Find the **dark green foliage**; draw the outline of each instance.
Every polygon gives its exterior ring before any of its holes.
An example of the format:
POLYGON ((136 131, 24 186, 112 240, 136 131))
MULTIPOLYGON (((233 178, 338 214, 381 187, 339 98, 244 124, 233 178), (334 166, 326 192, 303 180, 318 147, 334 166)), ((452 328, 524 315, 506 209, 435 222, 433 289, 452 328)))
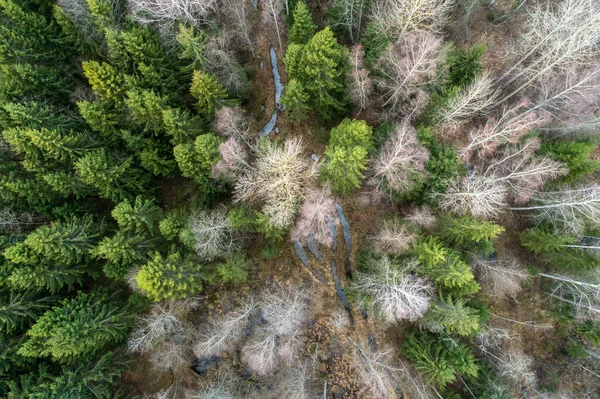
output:
POLYGON ((0 293, 0 330, 7 334, 19 329, 26 327, 30 323, 35 320, 47 309, 55 303, 55 298, 51 297, 36 297, 27 293, 5 292, 0 293))
POLYGON ((506 230, 501 226, 487 221, 481 221, 470 215, 454 218, 449 215, 442 215, 439 220, 440 231, 440 235, 445 241, 467 247, 474 243, 478 244, 484 242, 494 239, 506 230))
POLYGON ((469 84, 483 71, 483 67, 480 62, 481 58, 487 50, 486 44, 477 44, 470 48, 462 49, 454 47, 448 53, 446 61, 446 66, 448 69, 447 85, 463 87, 469 84))
POLYGON ((552 185, 571 184, 576 183, 584 177, 595 172, 600 166, 600 162, 589 158, 596 149, 598 144, 588 141, 561 141, 557 140, 549 143, 544 143, 540 151, 541 154, 549 155, 556 160, 565 163, 569 170, 569 173, 556 179, 551 183, 552 185))
POLYGON ((481 329, 479 311, 466 305, 466 300, 462 298, 452 298, 449 296, 432 302, 428 311, 420 321, 420 324, 433 331, 439 332, 444 331, 447 333, 455 333, 462 336, 473 336, 481 329))
POLYGON ((386 35, 382 34, 382 28, 374 22, 370 22, 365 28, 362 34, 361 43, 365 52, 365 60, 368 66, 376 61, 386 49, 389 43, 389 39, 386 35))
POLYGON ((450 290, 455 293, 465 295, 471 294, 477 292, 480 287, 476 281, 469 265, 465 263, 458 251, 444 246, 438 238, 430 236, 429 238, 419 240, 411 249, 412 253, 418 258, 420 266, 416 271, 431 278, 437 286, 450 290))
POLYGON ((577 340, 573 339, 568 339, 565 345, 566 351, 571 358, 576 359, 584 359, 589 357, 589 355, 586 351, 585 347, 582 343, 577 340))
POLYGON ((250 232, 254 231, 255 226, 256 222, 256 214, 249 209, 242 206, 241 206, 230 209, 227 214, 227 219, 229 223, 234 229, 245 232, 250 232))
POLYGON ((323 178, 327 179, 331 182, 333 190, 341 194, 347 194, 353 190, 361 186, 363 177, 363 172, 366 167, 367 161, 367 154, 372 148, 372 128, 363 121, 344 119, 339 125, 331 130, 331 137, 325 152, 325 160, 322 171, 323 178))
POLYGON ((264 235, 265 239, 275 241, 273 242, 278 242, 282 241, 289 231, 289 228, 278 228, 273 225, 270 221, 269 216, 264 213, 256 211, 254 219, 255 227, 256 231, 264 235))
POLYGON ((109 294, 108 290, 99 290, 88 294, 80 292, 75 298, 61 301, 60 305, 46 312, 27 332, 28 339, 19 350, 18 354, 29 357, 49 357, 54 360, 67 364, 88 358, 108 343, 117 343, 126 337, 130 327, 132 315, 127 308, 119 304, 114 294, 109 294))
POLYGON ((344 110, 347 104, 344 98, 346 74, 349 66, 347 58, 347 50, 338 44, 330 29, 327 27, 314 35, 307 44, 303 45, 291 43, 285 56, 286 70, 290 79, 296 79, 308 94, 311 107, 324 119, 330 119, 336 114, 344 110))
POLYGON ((551 268, 567 270, 583 270, 596 268, 598 263, 598 259, 593 253, 582 248, 572 247, 568 245, 579 245, 578 241, 575 237, 563 236, 554 232, 549 226, 541 226, 543 227, 523 230, 520 234, 521 245, 537 255, 540 260, 551 268))
POLYGON ((457 375, 477 377, 479 369, 476 359, 468 348, 460 343, 449 340, 444 340, 428 333, 412 333, 403 344, 404 355, 410 360, 418 371, 425 374, 429 384, 443 388, 448 384, 456 380, 457 375))
POLYGON ((224 283, 242 283, 246 281, 248 277, 248 262, 243 253, 235 253, 224 262, 217 265, 217 273, 220 281, 224 283))
POLYGON ((305 44, 312 38, 316 30, 316 25, 312 22, 312 17, 303 0, 297 2, 293 12, 293 24, 288 35, 290 43, 305 44))
POLYGON ((573 330, 583 339, 589 342, 595 346, 600 348, 600 326, 596 322, 589 320, 584 321, 573 325, 573 330))
POLYGON ((154 199, 145 199, 139 196, 132 202, 127 200, 118 203, 111 213, 112 217, 117 221, 120 229, 127 232, 142 233, 146 233, 153 236, 157 229, 157 224, 162 214, 162 210, 155 203, 154 199))

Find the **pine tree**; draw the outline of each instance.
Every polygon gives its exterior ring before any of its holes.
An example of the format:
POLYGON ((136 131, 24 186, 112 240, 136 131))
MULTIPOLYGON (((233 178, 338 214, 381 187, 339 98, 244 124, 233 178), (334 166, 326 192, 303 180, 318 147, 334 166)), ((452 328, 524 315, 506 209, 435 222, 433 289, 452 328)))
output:
POLYGON ((325 152, 325 160, 322 171, 323 177, 331 181, 333 190, 342 194, 347 194, 354 189, 360 187, 363 177, 363 170, 366 168, 368 151, 372 148, 372 128, 363 121, 344 119, 339 125, 331 130, 331 137, 325 152))
POLYGON ((147 233, 153 236, 157 229, 157 223, 160 218, 162 211, 155 203, 154 199, 145 199, 139 196, 132 202, 128 200, 123 201, 116 205, 111 214, 118 224, 120 229, 125 232, 147 233))
POLYGON ((97 189, 101 197, 117 202, 123 199, 131 198, 134 195, 143 192, 147 177, 141 170, 132 166, 133 162, 131 158, 123 158, 108 153, 104 147, 86 154, 80 158, 75 163, 75 169, 81 181, 97 189))
POLYGON ((150 261, 143 266, 135 277, 138 286, 150 299, 158 302, 164 299, 176 300, 200 293, 202 291, 201 266, 190 260, 184 259, 181 254, 177 252, 173 252, 164 257, 157 252, 150 261))
POLYGON ((492 240, 505 231, 502 226, 486 221, 481 221, 470 215, 454 218, 448 215, 444 215, 440 220, 440 236, 445 240, 462 246, 470 244, 472 242, 479 243, 485 240, 492 240))
POLYGON ((126 337, 132 321, 132 315, 129 309, 118 302, 114 294, 110 294, 106 289, 101 289, 87 294, 80 291, 75 298, 62 300, 60 305, 46 312, 27 332, 28 339, 17 352, 21 355, 28 357, 49 357, 53 360, 68 364, 85 360, 108 343, 116 343, 126 337))
POLYGON ((304 1, 301 0, 297 2, 296 6, 293 12, 293 18, 294 22, 289 33, 289 39, 290 43, 305 44, 312 38, 316 30, 316 25, 312 22, 312 17, 304 1))
POLYGON ((195 70, 193 76, 190 92, 192 96, 198 100, 196 105, 199 113, 208 121, 212 120, 217 109, 223 106, 231 106, 235 105, 235 101, 228 99, 227 90, 218 82, 214 76, 195 70))
POLYGON ((346 74, 349 67, 347 51, 344 47, 338 44, 330 29, 326 27, 325 29, 316 33, 306 45, 291 45, 285 57, 286 70, 290 79, 297 79, 305 89, 310 99, 310 105, 325 119, 331 119, 335 113, 343 111, 347 104, 340 99, 344 99, 346 74))
POLYGON ((466 376, 477 377, 479 370, 476 359, 467 347, 459 343, 443 341, 431 334, 423 333, 416 334, 412 333, 404 343, 403 347, 405 356, 412 362, 414 366, 419 372, 427 374, 427 380, 430 385, 442 388, 456 380, 457 374, 466 376))
POLYGON ((464 336, 471 336, 477 333, 481 329, 479 311, 466 305, 466 301, 463 297, 454 299, 449 296, 446 298, 441 298, 440 300, 432 301, 428 311, 420 321, 420 324, 435 332, 439 332, 444 331, 448 333, 455 333, 464 336))
POLYGON ((309 98, 301 84, 298 80, 292 78, 285 87, 285 90, 281 99, 281 103, 289 112, 292 119, 299 121, 306 119, 306 111, 310 109, 308 102, 309 98))

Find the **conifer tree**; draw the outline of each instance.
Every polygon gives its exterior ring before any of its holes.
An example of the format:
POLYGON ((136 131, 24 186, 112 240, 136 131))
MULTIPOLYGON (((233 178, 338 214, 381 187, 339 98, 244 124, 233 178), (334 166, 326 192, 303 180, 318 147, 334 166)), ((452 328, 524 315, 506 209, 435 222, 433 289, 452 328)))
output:
POLYGON ((132 315, 128 308, 119 304, 114 294, 110 294, 105 288, 89 293, 79 292, 75 298, 62 300, 60 305, 42 315, 27 333, 27 340, 18 351, 20 355, 28 357, 49 357, 53 360, 68 364, 84 360, 100 349, 106 344, 118 342, 126 337, 130 327, 132 315))
POLYGON ((0 294, 0 330, 2 330, 7 334, 24 327, 31 322, 36 320, 47 309, 55 303, 55 298, 48 296, 37 297, 25 292, 18 293, 5 291, 0 294))
POLYGON ((108 153, 104 147, 86 154, 80 158, 75 163, 75 169, 79 177, 82 181, 98 190, 100 196, 117 202, 123 199, 130 198, 134 195, 142 192, 144 185, 147 181, 147 176, 140 169, 133 167, 133 162, 131 158, 123 158, 108 153))
POLYGON ((412 252, 418 259, 421 266, 418 270, 418 272, 430 277, 437 285, 460 294, 471 294, 478 291, 480 288, 476 281, 469 265, 462 260, 460 253, 452 249, 445 247, 438 238, 430 237, 423 239, 412 246, 412 252))
POLYGON ((325 152, 325 160, 322 171, 323 177, 331 181, 333 190, 343 194, 347 194, 354 189, 360 187, 363 177, 363 170, 366 168, 368 151, 372 148, 372 128, 364 121, 344 119, 339 125, 331 130, 331 137, 325 152))
POLYGON ((437 332, 444 331, 448 333, 455 333, 464 336, 472 336, 481 329, 479 311, 466 305, 466 301, 463 297, 454 299, 449 296, 438 300, 432 301, 428 311, 420 321, 421 324, 432 331, 437 332))
POLYGON ((179 144, 174 147, 174 155, 183 176, 195 179, 201 184, 205 182, 207 177, 210 173, 212 167, 220 158, 220 145, 222 140, 211 132, 203 135, 198 136, 193 144, 179 144))
POLYGON ((290 117, 295 120, 300 121, 307 118, 306 111, 310 109, 308 104, 309 98, 301 83, 295 79, 291 79, 285 87, 285 90, 281 99, 281 103, 290 113, 290 117))
POLYGON ((0 82, 0 98, 4 101, 14 101, 26 98, 29 100, 51 100, 57 103, 65 103, 72 87, 73 83, 65 74, 56 68, 50 66, 22 63, 16 64, 0 65, 0 71, 2 75, 0 82))
POLYGON ((344 99, 346 74, 349 67, 347 51, 344 47, 338 44, 330 29, 327 27, 314 35, 306 45, 291 45, 285 57, 286 70, 290 79, 297 79, 305 89, 309 96, 311 107, 315 110, 325 119, 330 119, 336 113, 345 109, 346 103, 339 99, 344 99))
POLYGON ((172 299, 170 300, 182 299, 202 292, 201 266, 190 260, 184 259, 181 254, 177 252, 173 252, 163 257, 158 251, 147 264, 143 265, 135 278, 138 286, 150 299, 158 302, 164 299, 172 299))
POLYGON ((228 99, 227 90, 218 82, 214 76, 196 70, 193 74, 192 85, 191 83, 190 91, 191 95, 198 100, 196 105, 199 113, 207 120, 212 120, 217 109, 223 106, 231 106, 235 105, 235 101, 228 99))
POLYGON ((470 215, 454 218, 448 215, 444 215, 440 220, 440 234, 443 239, 459 245, 467 245, 472 242, 479 243, 484 240, 490 240, 494 239, 505 230, 502 226, 486 221, 481 221, 470 215))
POLYGON ((296 3, 296 6, 293 12, 293 18, 294 22, 289 33, 289 39, 290 43, 305 44, 312 38, 316 30, 316 25, 312 22, 312 17, 304 1, 301 0, 296 3))
POLYGON ((142 235, 137 234, 125 233, 119 231, 113 237, 105 237, 92 252, 97 257, 106 260, 107 264, 104 267, 104 272, 108 277, 116 279, 123 279, 132 266, 143 263, 146 260, 148 252, 154 247, 153 242, 142 235))
POLYGON ((436 385, 443 389, 448 384, 456 380, 457 375, 477 377, 479 370, 476 359, 468 348, 462 344, 440 339, 431 334, 425 333, 412 333, 404 343, 403 347, 405 356, 410 360, 418 371, 427 374, 427 380, 430 385, 436 385))
POLYGON ((124 77, 115 67, 108 63, 99 63, 96 61, 85 61, 83 64, 83 70, 85 75, 88 79, 92 89, 101 100, 121 102, 126 91, 126 87, 124 77))
POLYGON ((133 202, 125 200, 116 205, 111 214, 118 224, 120 229, 125 232, 144 233, 148 233, 153 236, 157 228, 157 223, 160 218, 162 211, 155 203, 154 199, 145 199, 138 195, 133 202))

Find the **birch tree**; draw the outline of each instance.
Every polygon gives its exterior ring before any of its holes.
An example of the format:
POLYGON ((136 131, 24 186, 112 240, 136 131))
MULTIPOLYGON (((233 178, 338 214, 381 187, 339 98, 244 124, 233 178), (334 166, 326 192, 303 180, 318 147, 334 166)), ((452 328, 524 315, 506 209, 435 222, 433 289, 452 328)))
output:
POLYGON ((361 45, 355 45, 350 52, 350 65, 348 93, 351 98, 361 111, 366 109, 370 105, 372 92, 373 92, 373 81, 368 71, 364 66, 364 53, 361 45))
POLYGON ((340 27, 346 31, 352 43, 356 43, 359 41, 362 24, 363 24, 364 14, 368 11, 369 3, 364 0, 335 0, 331 10, 334 16, 334 22, 330 25, 333 27, 340 27))

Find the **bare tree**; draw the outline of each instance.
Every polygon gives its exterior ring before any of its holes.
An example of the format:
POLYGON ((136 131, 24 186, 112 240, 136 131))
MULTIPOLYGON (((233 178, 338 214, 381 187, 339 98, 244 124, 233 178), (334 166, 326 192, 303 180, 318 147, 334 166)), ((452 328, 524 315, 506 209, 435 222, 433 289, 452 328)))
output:
POLYGON ((417 113, 428 101, 424 87, 437 77, 437 70, 444 53, 441 49, 443 40, 427 32, 420 31, 404 35, 396 44, 390 45, 378 61, 375 67, 379 76, 376 81, 377 85, 382 93, 383 106, 388 107, 393 114, 401 111, 417 113))
POLYGON ((146 24, 160 22, 185 21, 193 24, 197 24, 205 20, 212 13, 217 10, 217 0, 129 0, 130 12, 134 20, 146 24))
POLYGON ((263 202, 263 212, 270 218, 270 222, 274 227, 283 228, 291 225, 306 191, 317 172, 318 164, 309 162, 308 158, 303 155, 304 147, 301 141, 297 139, 290 139, 279 145, 269 140, 261 140, 255 148, 255 161, 238 179, 235 185, 235 202, 250 201, 263 202))
POLYGON ((395 133, 390 140, 384 146, 373 162, 373 176, 370 181, 376 188, 379 193, 385 194, 391 198, 396 193, 404 194, 411 191, 414 187, 414 178, 415 174, 426 175, 425 165, 429 157, 429 151, 418 142, 416 132, 408 120, 396 125, 395 133))
POLYGON ((188 220, 188 225, 195 239, 195 252, 202 260, 209 261, 226 256, 232 252, 237 248, 234 237, 234 230, 227 220, 226 211, 223 209, 215 209, 210 211, 202 211, 192 214, 188 220))
POLYGON ((348 341, 352 344, 352 358, 356 368, 360 373, 358 377, 365 386, 367 386, 371 394, 378 398, 397 398, 395 387, 397 385, 393 379, 393 373, 399 369, 390 366, 394 356, 393 349, 383 350, 375 350, 366 345, 362 345, 353 340, 352 338, 348 337, 348 341))
POLYGON ((406 221, 410 223, 423 229, 430 229, 436 225, 437 219, 435 213, 430 209, 426 207, 419 207, 417 208, 413 208, 410 212, 405 218, 406 221))
POLYGON ((353 101, 359 108, 359 110, 365 110, 369 106, 371 97, 373 90, 373 82, 368 71, 364 66, 364 54, 361 44, 352 47, 349 55, 351 68, 350 70, 349 77, 348 94, 353 101))
POLYGON ((294 334, 307 319, 308 315, 307 298, 307 293, 297 289, 284 289, 273 293, 269 293, 264 296, 262 300, 263 303, 261 307, 263 313, 263 317, 267 323, 268 329, 276 335, 280 336, 294 334))
POLYGON ((555 3, 540 3, 532 5, 528 10, 528 18, 527 29, 514 44, 509 47, 509 53, 512 57, 511 66, 496 82, 505 86, 516 83, 516 87, 506 93, 497 101, 496 105, 502 104, 527 88, 543 82, 547 77, 586 62, 595 55, 600 38, 600 5, 594 0, 565 0, 555 3))
POLYGON ((585 229, 586 225, 600 223, 600 186, 594 185, 582 188, 567 189, 560 191, 544 192, 540 192, 534 195, 532 205, 525 207, 514 207, 509 209, 520 211, 530 211, 534 220, 539 223, 545 222, 553 224, 558 230, 563 231, 568 234, 582 234, 585 229))
POLYGON ((561 163, 554 160, 548 156, 539 157, 535 157, 534 154, 540 147, 540 140, 536 139, 531 139, 521 146, 508 146, 499 154, 499 158, 492 161, 485 173, 486 176, 493 176, 498 184, 506 184, 511 193, 512 201, 518 204, 522 204, 526 203, 533 197, 536 192, 542 188, 547 180, 551 180, 567 173, 568 169, 561 163))
POLYGON ((321 189, 314 189, 310 190, 299 211, 299 216, 292 234, 292 239, 304 238, 311 234, 316 242, 320 243, 329 247, 333 244, 329 228, 329 220, 337 220, 336 213, 335 202, 330 192, 329 188, 325 187, 321 189))
POLYGON ((222 0, 220 10, 224 20, 223 22, 226 27, 235 36, 247 44, 253 55, 255 52, 251 35, 251 27, 248 15, 247 2, 242 0, 222 0))
POLYGON ((381 254, 388 254, 396 256, 404 254, 416 240, 418 237, 414 232, 398 219, 386 219, 381 226, 376 234, 372 238, 375 251, 381 254))
POLYGON ((449 22, 455 6, 455 0, 386 0, 373 3, 370 19, 377 26, 381 27, 381 33, 391 38, 397 39, 403 37, 407 32, 426 31, 436 34, 441 34, 444 28, 449 22))
POLYGON ((486 115, 494 103, 497 96, 497 92, 494 87, 492 79, 488 72, 484 72, 478 76, 467 86, 460 91, 455 97, 451 98, 445 106, 434 116, 434 121, 452 129, 456 129, 463 123, 473 118, 473 117, 486 115))
POLYGON ((333 27, 341 27, 346 30, 352 43, 356 43, 359 41, 361 28, 364 14, 369 4, 364 0, 335 0, 333 4, 332 8, 337 10, 337 17, 336 22, 331 25, 333 27))
POLYGON ((387 323, 392 323, 401 320, 415 321, 423 316, 429 307, 429 302, 433 295, 433 285, 428 281, 409 273, 406 268, 400 268, 393 264, 386 256, 376 261, 373 273, 357 273, 355 288, 373 299, 373 303, 379 313, 387 323))
POLYGON ((494 154, 498 147, 507 144, 515 144, 532 129, 545 125, 550 121, 549 114, 541 112, 529 111, 530 99, 523 99, 517 104, 509 109, 505 109, 500 118, 490 117, 485 125, 471 130, 469 134, 470 143, 462 149, 460 154, 462 158, 467 160, 471 160, 476 153, 480 159, 485 159, 494 154))
POLYGON ((131 335, 127 343, 127 348, 129 352, 138 353, 145 353, 149 351, 159 342, 169 338, 183 330, 183 324, 181 320, 181 308, 179 303, 175 302, 170 302, 162 304, 154 304, 151 309, 148 315, 141 317, 138 321, 138 327, 131 335))
POLYGON ((273 373, 276 369, 279 363, 279 360, 277 356, 277 336, 269 332, 260 330, 254 333, 252 338, 246 342, 241 351, 241 357, 251 370, 259 375, 265 375, 273 373))
POLYGON ((34 229, 44 223, 45 219, 41 216, 36 215, 30 212, 16 212, 8 208, 0 209, 0 232, 7 234, 22 233, 34 229))
POLYGON ((249 124, 248 119, 243 110, 238 106, 233 107, 221 107, 216 113, 212 126, 213 131, 218 134, 225 137, 232 137, 244 140, 248 137, 249 131, 249 124))
POLYGON ((222 143, 221 142, 219 151, 222 158, 212 167, 211 175, 215 178, 219 178, 229 180, 234 180, 236 172, 240 171, 244 167, 249 166, 246 162, 249 154, 248 153, 245 146, 239 140, 234 137, 231 137, 222 143))
POLYGON ((281 30, 280 26, 281 22, 280 18, 283 4, 281 0, 261 0, 261 8, 263 11, 263 15, 262 19, 264 24, 269 25, 274 24, 277 35, 279 46, 282 53, 283 49, 281 37, 281 30))
POLYGON ((231 42, 235 37, 229 32, 225 32, 211 37, 206 44, 205 49, 205 67, 207 71, 215 76, 220 84, 224 86, 229 94, 234 97, 243 97, 250 91, 250 83, 244 69, 240 64, 231 48, 231 42))
POLYGON ((507 206, 506 200, 507 192, 506 186, 497 182, 494 178, 483 176, 473 173, 472 176, 465 176, 450 182, 445 193, 434 195, 439 196, 439 202, 440 208, 444 211, 459 215, 470 213, 477 217, 492 218, 499 215, 507 206))
POLYGON ((311 393, 311 382, 313 378, 314 369, 305 362, 301 362, 288 370, 277 380, 276 397, 290 399, 311 399, 315 397, 311 393))
POLYGON ((219 374, 217 381, 214 382, 203 388, 198 392, 188 392, 185 399, 236 399, 240 396, 237 395, 237 382, 234 376, 219 374))
POLYGON ((477 257, 472 262, 473 267, 478 276, 478 280, 484 290, 489 293, 494 295, 515 297, 522 289, 522 284, 528 277, 528 273, 521 269, 515 258, 507 258, 490 260, 477 257))
POLYGON ((224 352, 231 351, 241 341, 254 313, 257 308, 257 304, 253 299, 249 299, 234 311, 210 321, 209 325, 205 330, 201 332, 194 347, 194 353, 201 358, 220 355, 224 352))
POLYGON ((562 275, 546 273, 539 273, 538 276, 551 280, 556 284, 553 290, 545 292, 549 297, 560 301, 572 306, 579 317, 597 319, 600 317, 600 283, 598 283, 598 277, 596 272, 589 275, 583 276, 577 279, 562 275))

